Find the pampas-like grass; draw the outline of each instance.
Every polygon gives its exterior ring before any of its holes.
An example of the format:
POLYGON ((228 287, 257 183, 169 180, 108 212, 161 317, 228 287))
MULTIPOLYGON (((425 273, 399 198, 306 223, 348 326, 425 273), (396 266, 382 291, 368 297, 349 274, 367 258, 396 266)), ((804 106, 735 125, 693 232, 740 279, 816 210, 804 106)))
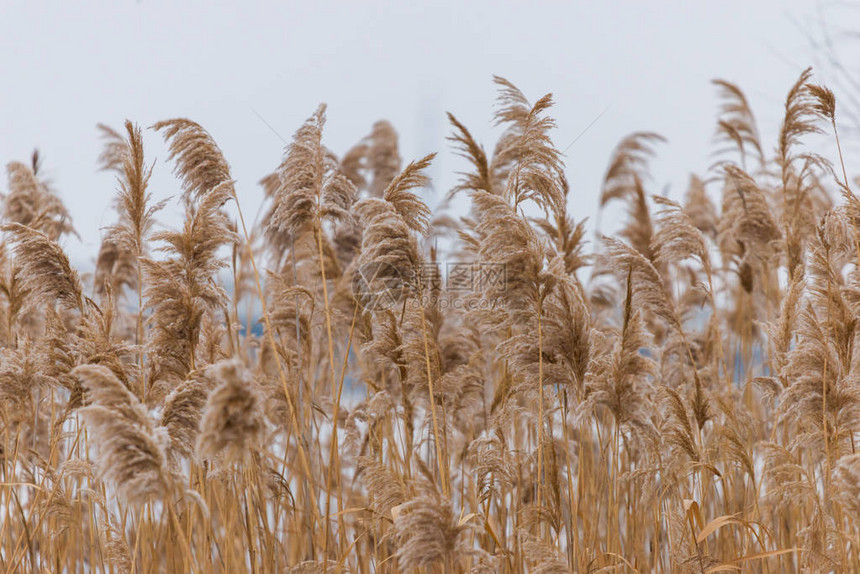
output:
POLYGON ((66 255, 60 246, 45 234, 32 228, 16 223, 9 223, 1 226, 0 230, 7 234, 14 246, 12 251, 20 270, 22 288, 32 295, 31 303, 46 305, 56 302, 68 309, 75 309, 83 311, 84 301, 80 279, 77 271, 72 268, 66 255))
POLYGON ((152 350, 151 354, 155 359, 150 363, 152 383, 172 378, 183 380, 188 372, 196 368, 196 355, 205 313, 221 308, 227 301, 226 290, 212 280, 216 273, 228 265, 216 255, 222 246, 239 241, 221 207, 232 197, 232 182, 223 182, 203 196, 197 205, 189 205, 186 209, 186 219, 181 231, 155 233, 152 240, 164 242, 160 249, 171 256, 164 260, 148 258, 141 259, 146 284, 144 295, 147 307, 153 310, 149 320, 153 325, 148 343, 152 350))
POLYGON ((254 381, 242 367, 234 362, 227 361, 210 366, 210 376, 217 384, 208 397, 199 420, 199 433, 197 441, 197 455, 202 459, 217 460, 226 464, 241 463, 261 448, 266 437, 266 425, 263 413, 262 399, 254 381))
POLYGON ((120 214, 120 223, 111 228, 110 235, 121 247, 129 251, 139 258, 146 253, 145 243, 154 224, 154 216, 165 205, 164 201, 153 204, 148 188, 153 166, 145 166, 142 136, 141 129, 127 120, 125 124, 127 136, 122 142, 121 148, 117 149, 118 144, 114 142, 109 145, 104 153, 108 155, 121 173, 118 206, 120 214))
POLYGON ((761 165, 765 161, 755 116, 743 91, 737 85, 723 79, 715 79, 712 83, 718 87, 720 97, 722 101, 716 136, 717 141, 726 147, 717 149, 715 154, 722 155, 734 148, 739 152, 742 167, 746 169, 746 156, 750 152, 761 165))
POLYGON ((214 139, 203 127, 191 120, 183 118, 160 121, 153 125, 153 129, 162 132, 165 139, 169 144, 170 153, 167 159, 175 161, 174 173, 182 179, 185 201, 195 200, 209 192, 219 185, 232 179, 229 167, 214 139))
POLYGON ((186 380, 181 383, 166 397, 160 425, 166 429, 170 439, 170 447, 168 452, 175 457, 181 456, 190 457, 195 454, 202 418, 210 393, 218 383, 212 376, 214 366, 191 372, 186 380))
POLYGON ((356 190, 351 180, 342 173, 336 160, 327 152, 322 144, 322 135, 325 122, 325 106, 323 103, 295 134, 278 172, 279 183, 274 186, 273 201, 270 209, 264 218, 267 233, 280 255, 292 248, 293 241, 302 234, 316 231, 324 219, 338 221, 351 219, 350 210, 355 199, 356 190))
POLYGON ((421 159, 411 163, 399 174, 394 178, 383 193, 383 199, 392 205, 397 213, 403 218, 409 228, 420 233, 426 233, 429 222, 430 209, 410 190, 427 186, 430 180, 423 172, 427 169, 435 156, 435 154, 431 154, 421 159))
POLYGON ((163 429, 156 426, 140 402, 105 366, 82 365, 71 373, 78 378, 85 391, 89 404, 79 410, 94 433, 93 439, 97 447, 96 461, 100 474, 113 485, 125 500, 139 503, 163 496, 167 492, 169 477, 166 467, 166 434, 163 429))
POLYGON ((29 166, 20 162, 11 162, 7 166, 9 193, 4 202, 3 216, 5 221, 17 223, 31 227, 44 233, 52 240, 58 240, 62 235, 74 232, 69 214, 62 202, 49 185, 38 177, 41 158, 36 150, 29 166))
POLYGON ((611 412, 618 425, 631 425, 646 428, 649 422, 647 415, 649 375, 656 368, 654 362, 639 352, 648 348, 649 343, 640 311, 633 306, 633 274, 629 272, 627 280, 627 292, 624 303, 624 313, 621 331, 617 336, 612 356, 595 369, 597 375, 591 399, 596 405, 604 407, 611 412))
POLYGON ((520 90, 504 78, 494 77, 495 82, 499 87, 498 108, 496 114, 496 124, 508 126, 493 157, 497 177, 505 177, 505 196, 516 207, 529 199, 545 210, 560 213, 563 209, 564 200, 563 187, 563 164, 560 152, 553 145, 549 133, 555 126, 555 121, 544 113, 553 105, 551 94, 544 96, 532 105, 520 90))
POLYGON ((361 302, 371 309, 375 307, 374 300, 379 297, 387 297, 392 289, 397 290, 404 287, 408 290, 417 288, 420 279, 422 260, 418 251, 418 244, 407 223, 391 204, 381 199, 370 198, 363 200, 356 205, 356 210, 364 228, 362 236, 362 248, 357 261, 359 268, 365 270, 363 281, 367 282, 367 287, 358 294, 370 300, 361 302))
POLYGON ((465 168, 449 195, 469 205, 462 215, 427 205, 432 153, 402 167, 397 132, 384 120, 341 157, 323 143, 324 105, 299 126, 277 170, 261 180, 266 202, 258 222, 244 221, 227 159, 205 128, 184 118, 157 123, 182 188, 184 219, 178 229, 163 229, 149 183, 159 168, 144 155, 145 133, 128 121, 121 131, 104 127, 99 166, 117 177, 117 220, 103 235, 93 275, 75 270, 62 246, 71 228, 64 205, 39 168, 39 160, 9 163, 9 193, 2 197, 0 249, 0 571, 225 572, 485 573, 580 572, 860 572, 858 505, 860 405, 857 314, 860 310, 860 206, 838 138, 838 95, 803 73, 789 91, 776 146, 764 143, 748 100, 739 86, 719 80, 715 163, 679 193, 653 196, 648 165, 663 138, 639 131, 619 142, 599 190, 571 189, 553 138, 552 97, 531 101, 510 81, 496 77, 498 139, 486 150, 453 114, 450 142, 465 168), (589 227, 575 199, 591 192, 628 208, 622 221, 602 222, 607 237, 588 243, 589 227), (817 131, 839 156, 842 173, 805 147, 817 131))
POLYGON ((471 163, 474 171, 465 173, 463 181, 459 183, 451 190, 449 197, 461 191, 476 191, 481 190, 493 193, 493 185, 488 158, 483 148, 473 137, 467 128, 457 120, 453 114, 449 113, 447 117, 456 130, 454 134, 448 138, 456 147, 457 152, 471 163))
POLYGON ((440 498, 438 494, 426 493, 418 496, 400 505, 394 518, 394 534, 397 544, 396 556, 399 563, 399 567, 405 571, 414 571, 420 568, 441 567, 448 571, 455 569, 460 558, 464 558, 470 553, 468 548, 464 543, 467 526, 454 515, 449 501, 440 498))

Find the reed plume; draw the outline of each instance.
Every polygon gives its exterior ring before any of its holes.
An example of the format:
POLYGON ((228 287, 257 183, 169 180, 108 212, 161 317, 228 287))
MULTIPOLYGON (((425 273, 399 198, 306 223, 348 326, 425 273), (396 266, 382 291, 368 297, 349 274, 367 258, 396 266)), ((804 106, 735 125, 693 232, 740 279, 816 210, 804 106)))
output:
POLYGON ((166 469, 166 438, 164 430, 153 423, 144 407, 107 367, 92 365, 82 365, 72 371, 73 376, 78 377, 90 403, 79 411, 94 434, 98 448, 96 461, 100 474, 115 487, 123 499, 138 503, 162 496, 168 491, 169 475, 166 469))
MULTIPOLYGON (((174 173, 181 178, 186 202, 195 201, 221 184, 231 181, 230 169, 214 139, 203 127, 191 120, 184 118, 177 118, 158 122, 151 127, 163 133, 163 137, 169 144, 169 154, 168 159, 175 162, 174 173)), ((143 216, 142 211, 137 216, 143 216)))
POLYGON ((451 147, 465 166, 447 201, 431 209, 433 154, 403 163, 396 130, 383 120, 341 156, 324 143, 325 105, 297 129, 277 169, 260 181, 265 199, 257 222, 244 220, 228 162, 208 131, 188 119, 159 122, 181 190, 184 218, 176 229, 158 225, 164 204, 151 196, 158 168, 144 154, 144 133, 130 121, 119 131, 100 125, 103 144, 98 166, 116 177, 117 219, 102 236, 93 274, 75 270, 63 248, 71 220, 38 163, 11 163, 0 223, 0 564, 3 571, 464 573, 587 572, 860 572, 858 505, 860 418, 856 315, 860 312, 860 206, 838 141, 836 95, 805 72, 790 89, 775 146, 767 146, 742 88, 719 79, 714 164, 679 190, 651 196, 649 164, 664 140, 653 132, 633 132, 615 147, 597 194, 601 208, 624 204, 627 215, 609 222, 593 246, 579 199, 590 190, 572 188, 553 138, 552 96, 531 101, 511 82, 496 76, 498 138, 485 150, 463 123, 449 113, 451 147), (810 145, 825 122, 833 128, 843 174, 810 145))
POLYGON ((20 162, 10 162, 7 167, 9 193, 4 199, 3 219, 8 222, 16 223, 31 227, 46 234, 50 239, 55 240, 66 234, 74 234, 69 214, 61 199, 57 196, 48 182, 38 177, 41 160, 39 153, 35 150, 30 166, 20 162))
POLYGON ((262 408, 262 402, 253 380, 236 362, 224 361, 210 367, 211 377, 218 383, 207 399, 200 418, 197 446, 197 454, 203 459, 218 459, 226 464, 241 463, 249 456, 259 450, 265 440, 266 426, 262 408))
POLYGON ((45 234, 37 230, 18 223, 8 223, 0 226, 0 230, 7 234, 14 245, 12 251, 20 270, 21 289, 25 290, 33 297, 29 300, 33 304, 49 305, 56 302, 68 309, 84 310, 84 297, 78 273, 72 268, 66 255, 60 246, 45 234))

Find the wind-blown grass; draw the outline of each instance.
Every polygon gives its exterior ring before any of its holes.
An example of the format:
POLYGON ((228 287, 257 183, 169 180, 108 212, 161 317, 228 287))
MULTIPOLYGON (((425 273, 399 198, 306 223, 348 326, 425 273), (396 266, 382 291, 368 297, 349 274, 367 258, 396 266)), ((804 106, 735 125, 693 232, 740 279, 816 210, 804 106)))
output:
POLYGON ((261 180, 267 201, 260 223, 249 228, 241 211, 245 182, 236 182, 213 134, 184 117, 156 123, 152 132, 165 138, 182 191, 183 226, 162 230, 148 186, 152 171, 141 128, 128 121, 123 132, 100 126, 106 144, 98 163, 118 177, 116 224, 105 232, 93 275, 75 271, 61 245, 73 228, 59 195, 43 180, 39 160, 8 163, 8 186, 0 215, 0 572, 448 572, 860 572, 860 362, 855 355, 860 307, 860 204, 839 146, 837 98, 805 71, 790 89, 776 146, 761 141, 754 114, 740 87, 720 79, 714 163, 707 173, 693 175, 684 197, 650 196, 649 160, 667 147, 659 134, 638 131, 623 139, 609 159, 599 203, 623 202, 628 212, 616 235, 588 244, 553 136, 552 95, 532 101, 502 77, 494 117, 503 134, 488 152, 452 113, 452 146, 468 163, 452 193, 469 197, 469 213, 434 213, 422 199, 433 154, 403 165, 394 128, 383 120, 341 158, 325 146, 323 104, 297 129, 280 165, 261 180), (803 146, 807 136, 831 132, 840 170, 803 146), (252 326, 250 309, 263 310, 252 326))

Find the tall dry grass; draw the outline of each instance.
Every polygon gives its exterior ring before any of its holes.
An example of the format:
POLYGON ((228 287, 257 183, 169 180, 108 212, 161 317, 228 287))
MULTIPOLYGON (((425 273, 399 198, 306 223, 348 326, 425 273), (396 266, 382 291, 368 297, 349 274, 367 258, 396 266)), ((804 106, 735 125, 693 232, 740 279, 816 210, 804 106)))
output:
POLYGON ((259 223, 242 215, 243 193, 212 135, 190 119, 171 119, 152 126, 168 145, 186 218, 179 229, 161 229, 149 186, 152 168, 139 127, 128 121, 122 132, 99 126, 106 145, 98 163, 117 177, 116 223, 105 232, 94 273, 78 273, 61 246, 73 228, 63 203, 42 175, 39 158, 8 164, 0 255, 0 572, 509 572, 859 572, 860 554, 860 350, 860 202, 841 154, 836 98, 805 71, 789 90, 776 146, 763 141, 742 89, 719 79, 715 161, 707 173, 692 177, 685 197, 651 196, 648 164, 664 138, 640 131, 621 141, 609 161, 599 202, 628 208, 616 237, 601 237, 589 245, 552 138, 551 95, 532 102, 509 81, 496 77, 499 96, 494 119, 504 132, 489 153, 452 114, 450 143, 470 166, 451 193, 469 199, 469 214, 434 213, 421 198, 433 155, 403 165, 394 128, 385 121, 340 158, 325 146, 325 106, 320 106, 296 132, 278 169, 261 180, 267 204, 259 223), (803 142, 816 133, 830 134, 833 161, 809 152, 803 142))

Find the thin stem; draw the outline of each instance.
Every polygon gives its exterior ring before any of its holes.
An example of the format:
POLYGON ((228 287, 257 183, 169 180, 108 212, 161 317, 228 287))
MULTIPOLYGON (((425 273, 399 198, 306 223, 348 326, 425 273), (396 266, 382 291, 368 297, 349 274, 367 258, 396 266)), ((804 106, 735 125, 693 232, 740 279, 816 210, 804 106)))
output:
POLYGON ((538 359, 539 373, 538 388, 539 392, 538 419, 538 446, 537 479, 537 508, 541 507, 543 463, 543 436, 544 414, 543 375, 543 357, 542 334, 542 306, 539 302, 538 307, 538 348, 539 354, 538 359))
POLYGON ((331 491, 332 474, 336 465, 335 460, 338 449, 337 422, 339 413, 340 399, 334 373, 334 356, 331 323, 331 316, 328 295, 324 256, 322 242, 322 229, 320 224, 316 230, 316 234, 323 293, 327 334, 329 359, 329 370, 331 385, 331 394, 335 401, 333 416, 333 431, 331 439, 331 448, 326 483, 325 513, 323 547, 324 567, 327 571, 327 552, 331 499, 331 491))
MULTIPOLYGON (((301 435, 292 398, 289 392, 287 381, 280 358, 273 332, 269 319, 266 301, 262 291, 261 282, 242 211, 234 188, 233 197, 235 201, 254 274, 256 288, 261 304, 262 317, 265 325, 269 343, 270 343, 289 410, 292 427, 297 436, 297 448, 307 484, 308 491, 312 482, 312 475, 303 443, 300 439, 301 435)), ((312 504, 314 519, 319 520, 319 511, 316 504, 312 504)))
POLYGON ((443 455, 440 443, 439 430, 435 405, 435 394, 434 394, 428 343, 425 310, 422 304, 421 308, 422 330, 424 346, 426 370, 429 394, 429 398, 432 420, 434 431, 434 440, 441 481, 444 495, 449 497, 449 491, 447 479, 446 467, 443 463, 443 455))

